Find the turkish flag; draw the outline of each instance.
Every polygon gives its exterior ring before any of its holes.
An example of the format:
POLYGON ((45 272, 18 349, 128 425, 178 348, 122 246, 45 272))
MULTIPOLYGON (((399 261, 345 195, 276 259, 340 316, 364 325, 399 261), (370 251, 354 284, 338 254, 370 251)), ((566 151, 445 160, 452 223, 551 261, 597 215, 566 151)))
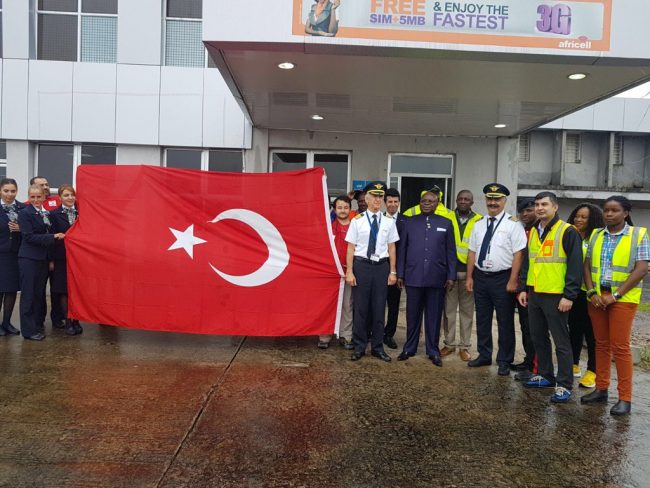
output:
POLYGON ((117 166, 89 165, 79 167, 77 174, 78 198, 81 203, 80 217, 65 237, 68 265, 69 315, 78 320, 151 330, 224 335, 289 336, 337 333, 344 280, 332 238, 324 172, 322 168, 300 171, 270 174, 217 173, 146 166, 117 166))

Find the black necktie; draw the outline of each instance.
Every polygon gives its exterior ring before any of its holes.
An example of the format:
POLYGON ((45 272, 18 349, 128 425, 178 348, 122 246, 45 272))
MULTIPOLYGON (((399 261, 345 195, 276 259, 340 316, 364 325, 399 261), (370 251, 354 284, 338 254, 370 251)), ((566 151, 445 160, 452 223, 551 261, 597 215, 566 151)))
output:
POLYGON ((495 217, 490 217, 489 222, 486 233, 483 239, 480 250, 479 255, 478 263, 480 267, 484 267, 484 261, 486 257, 489 246, 492 238, 494 226, 495 217))
POLYGON ((370 227, 370 234, 367 252, 367 257, 370 258, 375 252, 376 246, 376 242, 379 228, 377 220, 377 216, 376 214, 372 216, 372 223, 370 227))

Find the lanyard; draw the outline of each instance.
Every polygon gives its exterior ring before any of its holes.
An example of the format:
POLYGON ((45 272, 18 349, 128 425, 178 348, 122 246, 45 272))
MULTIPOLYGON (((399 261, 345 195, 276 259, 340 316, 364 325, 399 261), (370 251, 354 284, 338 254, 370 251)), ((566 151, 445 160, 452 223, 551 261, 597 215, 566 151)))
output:
MULTIPOLYGON (((370 228, 371 232, 372 230, 372 224, 369 216, 369 212, 365 212, 370 228)), ((378 231, 381 224, 381 212, 378 212, 378 231)))
POLYGON ((501 222, 504 219, 505 215, 505 211, 502 216, 499 220, 496 225, 493 229, 492 231, 492 235, 490 237, 490 241, 486 252, 486 256, 490 256, 491 246, 492 240, 501 222))

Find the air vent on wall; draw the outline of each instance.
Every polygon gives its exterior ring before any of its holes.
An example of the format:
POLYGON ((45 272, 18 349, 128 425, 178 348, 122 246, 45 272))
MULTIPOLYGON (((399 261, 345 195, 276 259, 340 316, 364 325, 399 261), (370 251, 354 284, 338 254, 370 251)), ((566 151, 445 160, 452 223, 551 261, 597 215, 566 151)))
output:
POLYGON ((275 92, 271 94, 272 104, 282 106, 300 106, 304 107, 308 106, 308 93, 292 92, 275 92))
POLYGON ((438 100, 431 100, 400 97, 395 97, 393 100, 393 112, 410 113, 443 114, 454 114, 457 110, 457 100, 446 100, 442 99, 438 100))
POLYGON ((348 109, 350 108, 350 96, 345 94, 328 94, 316 93, 316 106, 320 108, 348 109))

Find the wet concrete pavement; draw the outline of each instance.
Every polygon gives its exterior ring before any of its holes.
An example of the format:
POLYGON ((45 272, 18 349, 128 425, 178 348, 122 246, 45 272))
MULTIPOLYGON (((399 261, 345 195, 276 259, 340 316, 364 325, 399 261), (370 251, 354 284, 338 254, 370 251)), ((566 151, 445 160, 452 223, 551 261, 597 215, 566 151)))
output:
MULTIPOLYGON (((421 353, 407 362, 384 363, 368 355, 357 363, 349 362, 349 352, 333 344, 326 352, 315 348, 316 338, 269 339, 193 336, 137 331, 87 324, 83 336, 70 338, 55 330, 43 343, 28 342, 16 337, 0 339, 0 486, 134 486, 189 487, 338 486, 360 487, 383 486, 524 486, 650 486, 650 373, 636 369, 633 415, 625 419, 613 419, 608 412, 617 395, 612 387, 609 407, 584 407, 574 400, 569 405, 555 406, 548 403, 549 392, 524 390, 512 377, 497 377, 496 366, 471 370, 456 356, 445 359, 443 369, 435 368, 421 353)), ((398 342, 402 344, 404 329, 398 329, 398 342)))

